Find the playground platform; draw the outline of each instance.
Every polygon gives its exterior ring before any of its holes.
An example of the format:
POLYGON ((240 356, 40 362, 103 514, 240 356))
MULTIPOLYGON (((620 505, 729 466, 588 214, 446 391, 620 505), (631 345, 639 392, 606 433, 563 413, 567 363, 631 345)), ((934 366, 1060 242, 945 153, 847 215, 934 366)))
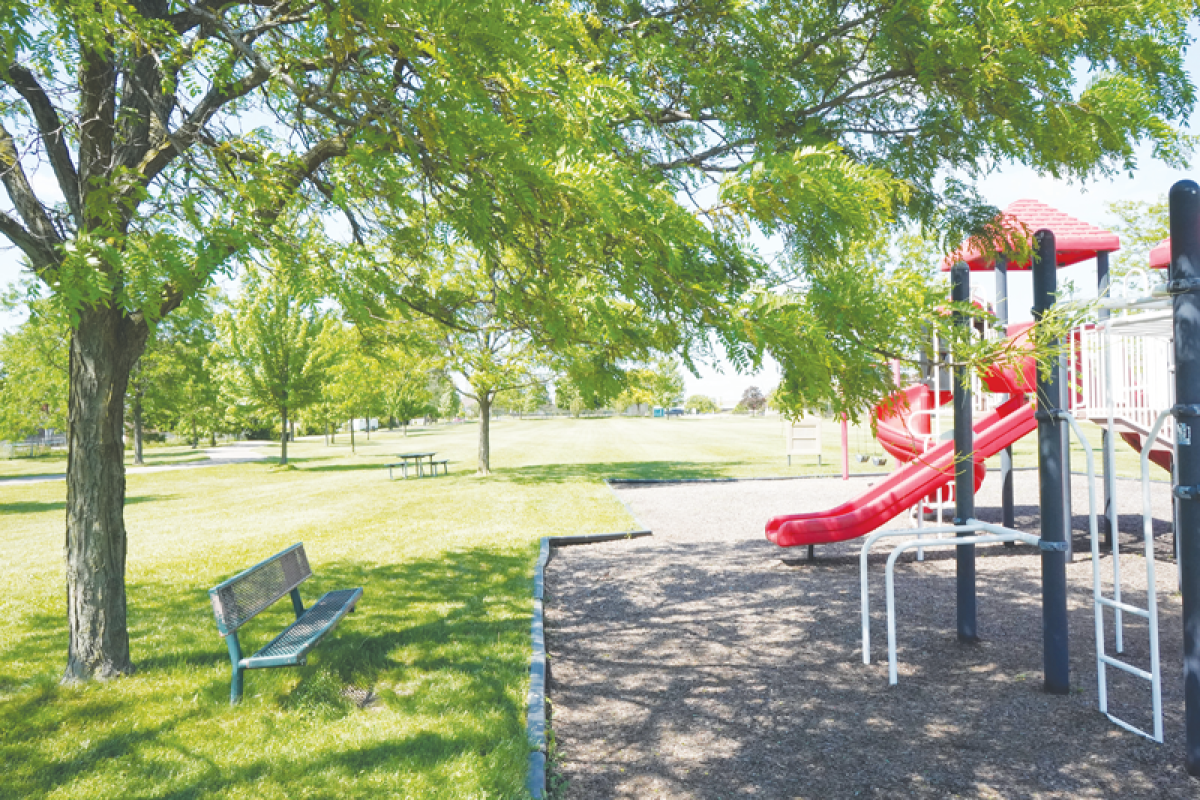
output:
MULTIPOLYGON (((1165 746, 1117 729, 1097 708, 1089 550, 1085 542, 1086 481, 1075 476, 1075 562, 1068 565, 1072 693, 1058 697, 1042 692, 1040 556, 1031 546, 979 548, 979 645, 955 642, 954 550, 928 552, 922 564, 907 556, 896 574, 901 683, 889 688, 885 661, 861 664, 857 540, 822 546, 811 564, 801 548, 781 549, 762 539, 762 520, 776 513, 826 509, 863 492, 869 479, 812 479, 624 487, 615 490, 654 537, 558 550, 547 570, 546 637, 552 665, 550 688, 557 756, 552 769, 569 781, 564 797, 767 798, 1194 798, 1199 790, 1183 769, 1183 685, 1179 670, 1164 669, 1165 746)), ((1167 664, 1182 648, 1180 603, 1170 548, 1170 486, 1157 482, 1153 489, 1162 651, 1167 664)), ((1132 722, 1149 718, 1149 690, 1143 682, 1116 676, 1108 685, 1111 706, 1132 722)), ((1037 472, 1015 473, 1017 528, 1037 532, 1037 472)), ((1121 481, 1118 511, 1128 553, 1142 524, 1136 482, 1121 481)), ((883 548, 874 558, 874 647, 883 652, 883 548)), ((978 518, 999 521, 999 482, 989 475, 977 497, 978 518)), ((1142 603, 1144 575, 1130 555, 1123 574, 1126 599, 1142 603)), ((1126 621, 1126 652, 1133 661, 1146 656, 1145 628, 1126 621)))

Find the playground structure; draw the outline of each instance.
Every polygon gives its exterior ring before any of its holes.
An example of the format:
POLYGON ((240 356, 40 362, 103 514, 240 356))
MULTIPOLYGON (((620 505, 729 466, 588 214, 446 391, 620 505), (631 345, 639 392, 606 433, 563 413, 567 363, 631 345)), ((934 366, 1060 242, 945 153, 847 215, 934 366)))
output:
POLYGON ((1120 245, 1115 236, 1033 201, 1019 201, 1005 215, 1035 233, 1036 254, 1027 264, 1012 264, 996 254, 967 253, 951 270, 953 299, 964 302, 969 296, 969 271, 995 270, 996 314, 1001 330, 1015 340, 1030 326, 1007 326, 1007 279, 1009 269, 1034 271, 1034 323, 1055 303, 1055 268, 1095 258, 1099 299, 1094 320, 1074 330, 1065 344, 1061 367, 1049 376, 1034 376, 1031 358, 1006 375, 984 374, 973 385, 988 390, 978 405, 965 376, 956 375, 952 392, 930 374, 923 383, 903 388, 873 412, 880 444, 902 464, 889 478, 854 500, 823 513, 778 516, 767 523, 766 538, 782 546, 815 545, 867 536, 860 555, 864 662, 870 659, 867 555, 872 545, 885 538, 901 538, 887 561, 889 682, 896 683, 895 648, 894 565, 903 552, 931 547, 955 547, 958 572, 958 633, 960 641, 975 641, 974 547, 978 544, 1021 541, 1040 548, 1043 570, 1044 667, 1046 692, 1068 693, 1065 566, 1070 536, 1068 437, 1074 431, 1087 457, 1099 706, 1116 724, 1159 742, 1163 740, 1154 567, 1148 484, 1151 463, 1173 475, 1179 579, 1184 598, 1187 769, 1200 776, 1200 542, 1200 507, 1200 454, 1190 454, 1190 416, 1200 416, 1200 351, 1200 330, 1200 186, 1184 181, 1172 189, 1172 238, 1152 251, 1150 269, 1133 271, 1119 286, 1109 286, 1108 255, 1120 245), (1148 575, 1146 608, 1122 602, 1116 530, 1114 448, 1118 440, 1141 452, 1144 515, 1143 548, 1148 575), (1038 429, 1041 536, 1013 528, 1010 445, 1038 429), (1120 669, 1151 683, 1153 731, 1143 731, 1108 713, 1107 669, 1120 669), (983 477, 983 459, 1001 453, 1003 525, 990 525, 974 519, 974 493, 983 477), (1121 661, 1123 615, 1145 617, 1150 628, 1149 670, 1121 661), (919 527, 925 502, 944 502, 953 490, 954 525, 882 531, 885 524, 911 507, 919 527), (1078 420, 1094 422, 1102 428, 1103 503, 1095 490, 1096 461, 1078 420), (1103 596, 1100 577, 1101 520, 1113 564, 1113 596, 1103 596), (945 439, 941 422, 947 402, 954 404, 953 444, 945 439), (1105 651, 1106 608, 1115 622, 1115 654, 1105 651), (1171 266, 1171 281, 1160 280, 1158 271, 1171 266), (1036 391, 1037 411, 1027 395, 1036 391), (985 411, 973 421, 972 407, 985 411), (1189 385, 1191 403, 1181 399, 1189 385))

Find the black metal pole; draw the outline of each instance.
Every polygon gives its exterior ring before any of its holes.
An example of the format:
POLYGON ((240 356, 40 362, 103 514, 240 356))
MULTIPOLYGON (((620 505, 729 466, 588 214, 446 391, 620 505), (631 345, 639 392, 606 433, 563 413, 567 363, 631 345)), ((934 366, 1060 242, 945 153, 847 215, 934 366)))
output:
MULTIPOLYGON (((1009 528, 1015 528, 1014 496, 1012 464, 1012 446, 1003 449, 1000 454, 1000 470, 1002 513, 1002 525, 1009 528)), ((1008 310, 1008 277, 1007 260, 1002 256, 997 259, 995 266, 995 313, 1001 333, 1006 336, 1009 319, 1008 310)), ((1006 542, 1004 546, 1015 547, 1015 542, 1006 542)), ((1011 395, 1005 395, 1005 400, 1010 399, 1011 395)))
MULTIPOLYGON (((1053 694, 1069 694, 1069 664, 1065 556, 1066 546, 1064 525, 1062 436, 1058 405, 1062 397, 1059 387, 1059 371, 1056 367, 1045 374, 1039 369, 1037 384, 1037 403, 1040 499, 1044 664, 1044 690, 1053 694)), ((1033 264, 1033 315, 1036 323, 1054 305, 1056 290, 1056 243, 1053 231, 1041 230, 1035 234, 1035 252, 1033 264)))
MULTIPOLYGON (((972 397, 967 370, 964 366, 954 366, 953 371, 953 389, 955 488, 956 511, 954 525, 962 525, 975 516, 974 455, 972 420, 972 397)), ((957 576, 957 633, 959 642, 978 642, 977 620, 975 545, 956 546, 957 576)), ((956 303, 969 303, 969 266, 964 262, 957 262, 951 270, 951 300, 956 303)), ((965 329, 970 323, 969 317, 955 310, 953 320, 955 325, 965 329)))
MULTIPOLYGON (((1114 443, 1106 423, 1102 428, 1102 453, 1104 480, 1104 501, 1101 525, 1103 530, 1105 545, 1112 545, 1113 532, 1110 517, 1113 505, 1115 466, 1114 443)), ((1110 274, 1109 253, 1105 251, 1097 252, 1097 297, 1102 300, 1108 299, 1110 292, 1110 274)), ((1108 392, 1112 379, 1108 373, 1111 366, 1111 353, 1104 352, 1106 390, 1104 402, 1107 408, 1113 401, 1108 392)), ((1105 325, 1111 316, 1110 309, 1100 306, 1097 312, 1097 320, 1100 325, 1105 325)), ((1104 344, 1107 350, 1107 336, 1104 344)))
POLYGON ((1196 447, 1195 425, 1200 414, 1200 186, 1187 179, 1174 184, 1169 194, 1171 244, 1170 289, 1173 296, 1173 323, 1176 378, 1176 438, 1178 518, 1180 546, 1179 559, 1183 613, 1186 747, 1185 762, 1189 775, 1200 776, 1200 448, 1196 447))

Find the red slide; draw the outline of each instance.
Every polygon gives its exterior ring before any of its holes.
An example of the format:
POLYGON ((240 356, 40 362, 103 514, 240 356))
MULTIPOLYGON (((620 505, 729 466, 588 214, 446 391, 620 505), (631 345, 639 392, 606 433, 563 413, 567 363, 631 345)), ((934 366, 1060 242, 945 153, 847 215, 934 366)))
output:
POLYGON ((951 402, 953 393, 949 391, 941 391, 936 399, 933 390, 922 384, 916 384, 896 393, 875 407, 872 412, 876 436, 881 446, 900 463, 906 463, 918 457, 925 449, 924 443, 931 432, 930 416, 923 412, 931 410, 938 406, 951 402))
MULTIPOLYGON (((784 547, 837 542, 865 535, 877 529, 924 497, 953 481, 954 446, 952 441, 946 441, 892 473, 888 478, 859 497, 828 511, 779 516, 768 521, 765 537, 776 544, 784 547)), ((985 470, 983 460, 1015 442, 1036 429, 1035 407, 1025 395, 1017 395, 975 422, 974 426, 975 448, 975 488, 981 484, 985 470)))

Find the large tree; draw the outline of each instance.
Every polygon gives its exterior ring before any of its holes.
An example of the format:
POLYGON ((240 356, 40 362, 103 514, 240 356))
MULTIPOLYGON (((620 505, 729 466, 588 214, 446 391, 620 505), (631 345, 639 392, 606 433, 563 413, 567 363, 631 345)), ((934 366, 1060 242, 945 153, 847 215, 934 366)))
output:
MULTIPOLYGON (((766 290, 796 275, 774 273, 740 240, 748 225, 781 234, 801 271, 900 217, 933 223, 955 237, 994 212, 978 206, 968 184, 1009 159, 1072 177, 1132 165, 1134 144, 1150 139, 1160 157, 1177 158, 1181 140, 1174 124, 1191 109, 1194 93, 1181 66, 1191 3, 1175 0, 1122 4, 1081 4, 1065 0, 888 0, 854 4, 731 0, 443 3, 403 0, 319 4, 264 0, 66 0, 57 3, 9 2, 0 8, 0 176, 10 203, 0 210, 0 229, 61 302, 71 322, 70 425, 67 542, 70 648, 67 679, 123 674, 131 669, 125 621, 122 436, 125 389, 152 323, 202 287, 248 239, 261 237, 286 206, 320 200, 349 213, 356 240, 369 244, 372 205, 390 206, 393 253, 344 272, 345 295, 364 299, 388 283, 399 302, 421 307, 426 297, 405 295, 405 269, 447 241, 468 242, 508 276, 495 296, 506 320, 541 344, 562 335, 589 349, 629 340, 667 352, 717 335, 737 364, 751 364, 766 349, 779 352, 786 374, 831 377, 811 364, 823 334, 851 334, 848 362, 887 348, 879 326, 847 332, 831 316, 862 276, 828 273, 837 302, 805 303, 766 290), (719 182, 721 199, 684 208, 678 197, 719 182), (1076 75, 1094 69, 1086 89, 1075 90, 1076 75)), ((856 365, 852 391, 882 392, 888 373, 856 365)), ((921 325, 927 309, 892 326, 921 325)), ((606 375, 608 359, 598 356, 593 376, 606 375)))
POLYGON ((392 344, 377 343, 366 351, 373 357, 372 378, 379 401, 379 408, 386 415, 400 424, 406 437, 409 422, 416 417, 436 416, 442 380, 428 351, 415 353, 403 347, 392 344))
POLYGON ((307 295, 292 265, 275 259, 269 272, 251 276, 223 322, 230 359, 239 388, 250 403, 268 414, 277 413, 281 428, 280 466, 288 465, 289 423, 299 411, 320 399, 324 386, 329 380, 334 356, 324 344, 322 333, 338 323, 316 309, 316 298, 307 295))
POLYGON ((219 381, 217 335, 215 324, 215 292, 197 294, 177 311, 159 324, 157 332, 160 354, 158 379, 155 386, 157 412, 166 418, 165 424, 178 434, 186 436, 193 447, 198 446, 202 434, 207 434, 210 445, 216 445, 216 433, 223 431, 224 409, 221 404, 221 387, 219 381))

